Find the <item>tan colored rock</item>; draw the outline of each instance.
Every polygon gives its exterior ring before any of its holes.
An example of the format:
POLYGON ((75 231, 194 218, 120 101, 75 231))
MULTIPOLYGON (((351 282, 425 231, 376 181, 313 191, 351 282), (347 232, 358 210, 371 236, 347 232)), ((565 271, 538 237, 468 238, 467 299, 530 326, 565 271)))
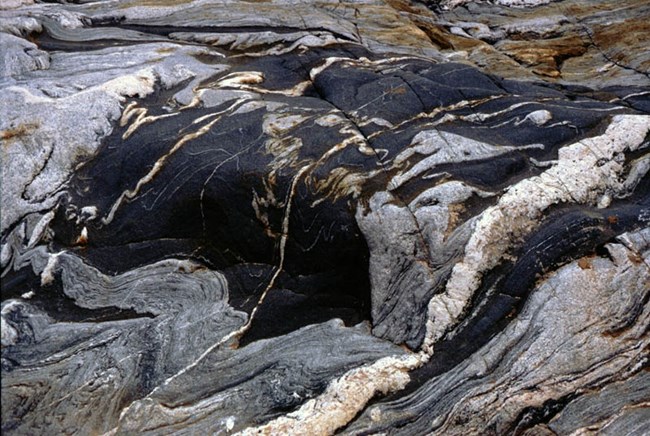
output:
POLYGON ((587 41, 575 35, 565 37, 542 40, 537 46, 531 46, 530 41, 508 41, 495 45, 499 50, 515 60, 520 64, 531 69, 531 71, 537 75, 555 78, 561 77, 561 66, 564 59, 580 56, 587 52, 587 41))
POLYGON ((650 6, 644 0, 626 0, 615 2, 604 0, 588 2, 567 0, 556 2, 499 2, 495 5, 476 1, 445 2, 446 9, 433 19, 422 16, 411 16, 412 20, 423 29, 435 44, 447 51, 467 51, 465 59, 491 73, 518 79, 540 79, 552 82, 579 84, 599 88, 616 85, 650 86, 650 53, 647 48, 650 31, 650 6), (464 30, 464 36, 458 36, 457 28, 464 30))

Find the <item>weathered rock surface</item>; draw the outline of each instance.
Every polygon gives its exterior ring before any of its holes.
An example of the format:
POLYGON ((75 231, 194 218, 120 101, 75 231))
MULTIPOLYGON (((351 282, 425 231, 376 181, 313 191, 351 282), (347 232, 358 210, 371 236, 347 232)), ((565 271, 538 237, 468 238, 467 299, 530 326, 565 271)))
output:
POLYGON ((8 434, 541 434, 643 434, 650 426, 648 363, 650 312, 650 54, 647 50, 650 10, 646 1, 460 1, 414 2, 391 0, 312 2, 277 0, 266 2, 133 0, 65 3, 5 2, 0 10, 0 132, 2 140, 2 430, 8 434))

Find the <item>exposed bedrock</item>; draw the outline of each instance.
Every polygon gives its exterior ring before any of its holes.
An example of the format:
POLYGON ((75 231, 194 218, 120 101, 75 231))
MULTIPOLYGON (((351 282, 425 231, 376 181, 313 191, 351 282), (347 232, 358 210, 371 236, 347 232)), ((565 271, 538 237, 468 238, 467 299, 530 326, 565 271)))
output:
POLYGON ((647 1, 437 1, 251 2, 137 0, 55 3, 4 2, 0 10, 0 137, 2 141, 1 265, 2 269, 2 430, 8 434, 609 434, 644 434, 650 426, 648 363, 650 312, 650 91, 647 1))

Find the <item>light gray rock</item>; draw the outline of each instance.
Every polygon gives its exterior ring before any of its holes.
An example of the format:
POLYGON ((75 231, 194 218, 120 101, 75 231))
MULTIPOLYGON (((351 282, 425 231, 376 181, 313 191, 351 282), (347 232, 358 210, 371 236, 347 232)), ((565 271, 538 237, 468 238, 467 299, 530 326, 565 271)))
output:
POLYGON ((455 229, 453 208, 474 195, 484 195, 459 182, 450 182, 424 192, 406 206, 388 192, 378 192, 370 199, 367 209, 359 208, 356 216, 361 230, 366 236, 371 256, 369 271, 372 289, 372 315, 374 322, 373 333, 399 343, 405 343, 414 349, 420 346, 426 333, 427 303, 434 294, 441 291, 451 272, 451 265, 462 256, 464 247, 470 235, 473 224, 471 220, 455 229))
MULTIPOLYGON (((590 413, 586 412, 587 404, 594 404, 593 389, 602 392, 603 399, 618 388, 622 380, 637 374, 636 380, 643 379, 642 368, 647 358, 648 339, 645 334, 650 314, 644 302, 650 292, 648 261, 650 254, 647 244, 642 251, 643 260, 639 262, 631 251, 619 244, 608 245, 608 257, 590 258, 588 268, 583 261, 572 262, 553 273, 532 293, 521 313, 509 326, 471 357, 450 371, 428 381, 413 393, 394 401, 371 406, 345 433, 352 434, 390 430, 391 434, 431 433, 436 434, 480 434, 486 432, 502 434, 526 428, 536 421, 548 419, 568 404, 565 411, 556 420, 556 428, 561 434, 570 428, 560 426, 563 422, 575 429, 612 419, 614 428, 631 430, 648 416, 640 408, 635 421, 615 402, 599 406, 590 413), (584 411, 582 415, 572 414, 571 410, 584 411), (619 424, 617 415, 619 411, 623 412, 619 424), (573 416, 570 425, 566 420, 573 416)), ((630 392, 625 404, 635 404, 648 388, 641 384, 639 394, 630 392)))
POLYGON ((49 68, 49 55, 45 52, 38 49, 36 45, 16 36, 6 33, 0 31, 0 43, 5 49, 0 60, 0 76, 4 77, 19 75, 29 71, 49 68))
POLYGON ((649 136, 648 2, 640 1, 332 1, 272 0, 267 2, 132 0, 122 2, 84 1, 58 4, 13 1, 0 5, 0 71, 2 346, 2 434, 486 434, 643 434, 649 423, 647 362, 650 282, 649 136))
POLYGON ((238 350, 215 350, 189 370, 172 379, 168 380, 147 397, 131 404, 123 413, 115 430, 115 434, 174 432, 187 433, 210 431, 222 434, 247 427, 252 423, 260 423, 280 413, 281 409, 299 404, 312 397, 323 388, 321 380, 335 377, 347 370, 388 355, 399 355, 403 352, 393 345, 370 336, 368 330, 361 325, 354 328, 346 328, 338 321, 334 320, 324 324, 306 327, 283 337, 255 342, 238 350))

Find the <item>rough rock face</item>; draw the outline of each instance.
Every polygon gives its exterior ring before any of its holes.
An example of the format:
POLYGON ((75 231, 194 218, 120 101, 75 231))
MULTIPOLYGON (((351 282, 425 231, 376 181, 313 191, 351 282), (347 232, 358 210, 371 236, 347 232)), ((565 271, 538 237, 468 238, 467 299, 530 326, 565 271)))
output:
POLYGON ((0 133, 2 141, 2 432, 9 434, 547 434, 643 434, 650 426, 648 359, 650 315, 650 51, 650 8, 645 1, 345 1, 103 1, 57 4, 5 1, 0 12, 0 133))

